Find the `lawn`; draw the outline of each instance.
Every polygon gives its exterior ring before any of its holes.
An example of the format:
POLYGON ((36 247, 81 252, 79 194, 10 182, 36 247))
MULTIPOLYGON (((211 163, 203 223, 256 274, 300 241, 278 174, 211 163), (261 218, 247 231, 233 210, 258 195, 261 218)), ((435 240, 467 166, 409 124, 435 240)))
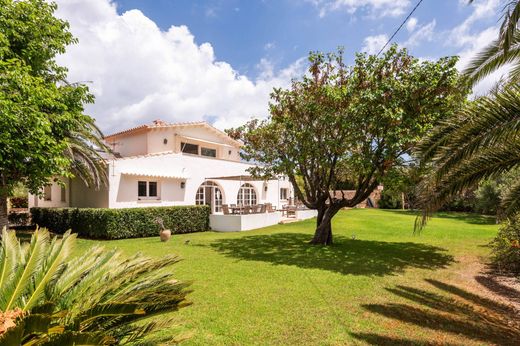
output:
MULTIPOLYGON (((240 233, 218 233, 212 232, 176 235, 167 243, 161 243, 158 238, 150 238, 100 242, 107 248, 117 247, 129 255, 139 251, 151 256, 177 254, 184 259, 172 268, 179 279, 193 282, 190 297, 193 304, 172 315, 176 325, 160 332, 188 337, 184 345, 271 345, 420 344, 509 344, 520 335, 505 324, 507 307, 485 297, 475 278, 490 251, 487 245, 497 231, 494 219, 462 214, 438 214, 420 234, 413 234, 414 215, 406 212, 356 209, 341 212, 335 217, 333 227, 335 245, 328 248, 307 245, 314 229, 313 220, 271 227, 260 230, 240 233)), ((99 242, 81 239, 79 244, 81 251, 99 242)))

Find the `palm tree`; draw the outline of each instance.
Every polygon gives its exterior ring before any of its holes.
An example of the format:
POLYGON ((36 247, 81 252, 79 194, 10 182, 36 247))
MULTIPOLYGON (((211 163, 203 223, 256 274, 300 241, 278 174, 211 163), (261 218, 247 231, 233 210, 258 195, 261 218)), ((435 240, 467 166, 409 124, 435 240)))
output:
POLYGON ((107 185, 108 181, 108 175, 106 163, 101 153, 111 153, 110 148, 103 142, 103 135, 99 128, 95 125, 93 118, 88 117, 88 121, 78 121, 77 127, 72 131, 68 133, 67 140, 68 147, 64 154, 71 162, 71 171, 89 187, 98 189, 102 186, 107 185))
POLYGON ((76 235, 67 233, 60 239, 52 239, 46 230, 40 229, 35 231, 29 244, 21 244, 13 231, 9 232, 3 229, 0 250, 0 319, 7 322, 7 328, 0 325, 0 345, 75 345, 79 344, 120 345, 143 344, 145 336, 157 329, 168 325, 171 321, 163 315, 186 306, 187 285, 174 279, 167 267, 177 262, 178 258, 171 256, 158 260, 137 255, 127 260, 117 251, 105 251, 99 247, 90 248, 83 256, 74 256, 73 251, 76 235), (162 321, 150 320, 150 316, 160 317, 162 321))
MULTIPOLYGON (((464 73, 472 84, 476 84, 480 80, 499 68, 508 64, 512 64, 512 69, 509 74, 509 80, 518 82, 520 75, 520 35, 518 31, 518 25, 520 18, 520 0, 506 0, 504 11, 503 19, 498 38, 479 53, 474 58, 465 69, 464 73)), ((475 0, 469 0, 471 4, 475 0)))
MULTIPOLYGON (((520 167, 520 84, 520 32, 517 27, 520 17, 520 1, 508 1, 505 10, 504 20, 498 38, 475 57, 464 72, 469 84, 474 85, 483 78, 506 64, 512 64, 513 68, 505 81, 488 95, 469 102, 457 115, 447 119, 434 129, 418 146, 417 154, 423 163, 431 165, 434 170, 422 181, 419 199, 424 211, 423 218, 418 220, 416 227, 424 226, 427 216, 457 194, 488 178, 493 178, 520 167)), ((520 180, 511 186, 507 194, 502 200, 503 217, 509 218, 520 212, 520 180)))

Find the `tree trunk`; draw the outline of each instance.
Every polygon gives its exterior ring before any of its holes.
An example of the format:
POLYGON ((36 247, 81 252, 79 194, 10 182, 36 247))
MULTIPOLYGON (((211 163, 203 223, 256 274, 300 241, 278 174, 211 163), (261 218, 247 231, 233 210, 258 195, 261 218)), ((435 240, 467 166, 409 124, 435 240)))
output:
POLYGON ((0 193, 0 232, 4 227, 8 227, 8 214, 7 207, 8 201, 7 197, 0 193))
POLYGON ((329 205, 329 206, 318 207, 317 225, 313 239, 310 242, 310 244, 321 245, 331 245, 333 242, 331 221, 333 217, 341 207, 338 205, 329 205))
POLYGON ((332 232, 331 222, 331 218, 326 212, 320 223, 317 227, 313 238, 310 242, 310 244, 321 245, 330 245, 333 243, 332 232))

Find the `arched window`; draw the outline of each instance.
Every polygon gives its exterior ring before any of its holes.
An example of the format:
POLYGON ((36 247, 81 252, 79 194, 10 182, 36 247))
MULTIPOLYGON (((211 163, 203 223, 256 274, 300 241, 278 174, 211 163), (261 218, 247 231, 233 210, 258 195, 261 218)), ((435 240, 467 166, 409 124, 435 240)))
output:
POLYGON ((255 188, 251 184, 247 183, 244 183, 240 188, 237 197, 237 204, 240 205, 256 205, 257 203, 257 197, 255 188))
POLYGON ((215 182, 207 181, 201 184, 196 193, 195 204, 198 205, 210 205, 212 213, 217 212, 222 212, 223 195, 219 187, 215 182))

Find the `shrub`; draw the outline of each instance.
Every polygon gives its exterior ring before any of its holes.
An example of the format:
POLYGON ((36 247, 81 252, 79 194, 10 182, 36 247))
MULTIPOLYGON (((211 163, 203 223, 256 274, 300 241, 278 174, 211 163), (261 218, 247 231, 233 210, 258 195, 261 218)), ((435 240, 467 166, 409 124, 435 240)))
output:
POLYGON ((84 237, 96 239, 115 239, 158 236, 160 227, 155 220, 159 217, 163 220, 166 228, 171 230, 173 234, 207 231, 209 227, 209 218, 210 210, 208 206, 175 206, 170 207, 129 208, 121 209, 91 208, 31 208, 32 221, 41 227, 45 227, 57 233, 63 233, 70 229, 84 237))
POLYGON ((28 197, 24 196, 26 197, 12 197, 9 199, 11 207, 12 208, 28 208, 28 197))
POLYGON ((27 212, 10 212, 8 215, 8 221, 10 225, 17 226, 26 226, 30 225, 30 214, 27 212))
POLYGON ((482 214, 491 215, 496 215, 500 204, 501 203, 500 192, 498 185, 495 181, 489 180, 482 183, 479 187, 476 192, 475 211, 482 214))
POLYGON ((402 206, 402 202, 400 197, 393 193, 383 190, 381 194, 381 198, 378 203, 378 207, 382 209, 400 209, 402 206))
POLYGON ((491 244, 492 246, 492 261, 494 266, 499 270, 513 273, 520 274, 520 215, 513 219, 506 221, 500 229, 497 235, 491 244))

